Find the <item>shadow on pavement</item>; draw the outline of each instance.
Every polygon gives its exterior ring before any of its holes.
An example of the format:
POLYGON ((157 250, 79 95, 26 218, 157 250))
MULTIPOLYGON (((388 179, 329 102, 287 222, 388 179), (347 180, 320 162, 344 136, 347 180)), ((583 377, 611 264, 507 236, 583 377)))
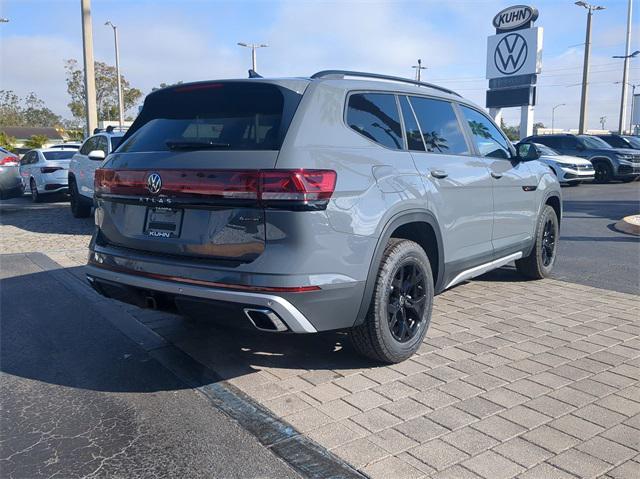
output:
POLYGON ((563 212, 565 217, 571 218, 573 213, 581 215, 587 215, 591 217, 604 218, 616 221, 625 216, 637 213, 640 201, 630 201, 626 200, 614 201, 603 200, 599 201, 563 200, 563 212))
POLYGON ((104 318, 92 303, 96 298, 83 297, 71 291, 61 284, 48 272, 34 272, 35 266, 23 255, 3 255, 0 285, 0 369, 3 373, 42 382, 89 390, 119 392, 146 392, 181 389, 187 387, 154 360, 138 345, 122 333, 104 318))

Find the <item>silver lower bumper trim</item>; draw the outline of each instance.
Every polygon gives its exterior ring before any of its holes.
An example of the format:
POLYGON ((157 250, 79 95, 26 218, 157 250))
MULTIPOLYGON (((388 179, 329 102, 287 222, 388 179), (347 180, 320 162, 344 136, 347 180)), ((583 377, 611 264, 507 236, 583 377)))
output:
POLYGON ((87 276, 90 281, 95 278, 140 288, 172 294, 181 295, 240 304, 249 307, 253 306, 271 309, 283 320, 292 332, 299 333, 316 333, 316 329, 296 307, 284 298, 268 294, 218 289, 172 282, 121 273, 103 269, 87 264, 87 276))

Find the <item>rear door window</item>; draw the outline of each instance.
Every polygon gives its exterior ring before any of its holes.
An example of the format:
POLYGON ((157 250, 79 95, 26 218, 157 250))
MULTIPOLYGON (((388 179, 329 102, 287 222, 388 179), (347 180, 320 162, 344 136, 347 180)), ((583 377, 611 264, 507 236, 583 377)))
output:
POLYGON ((158 91, 147 97, 142 111, 123 139, 119 152, 132 152, 184 150, 279 150, 301 95, 292 91, 269 83, 222 82, 185 85, 158 91))
POLYGON ((426 152, 465 155, 470 154, 468 146, 454 110, 451 102, 420 97, 411 97, 410 100, 418 120, 426 148, 426 152))
POLYGON ((388 148, 395 149, 403 149, 403 143, 401 125, 395 95, 383 93, 354 93, 349 98, 346 119, 349 127, 373 141, 388 148))
POLYGON ((486 116, 471 108, 461 105, 461 109, 466 119, 473 138, 481 156, 488 157, 506 159, 511 158, 511 151, 508 145, 508 140, 490 120, 486 116))

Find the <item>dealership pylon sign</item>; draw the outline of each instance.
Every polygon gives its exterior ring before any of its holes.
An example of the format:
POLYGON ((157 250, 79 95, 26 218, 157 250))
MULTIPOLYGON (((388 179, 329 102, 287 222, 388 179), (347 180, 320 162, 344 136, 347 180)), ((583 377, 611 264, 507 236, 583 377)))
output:
POLYGON ((496 29, 496 34, 487 38, 487 61, 486 78, 490 80, 486 98, 486 105, 497 120, 500 115, 500 109, 508 107, 521 107, 521 137, 532 134, 533 108, 536 102, 536 80, 541 68, 543 29, 533 25, 538 16, 538 9, 524 5, 517 5, 503 9, 493 18, 493 25, 496 29))

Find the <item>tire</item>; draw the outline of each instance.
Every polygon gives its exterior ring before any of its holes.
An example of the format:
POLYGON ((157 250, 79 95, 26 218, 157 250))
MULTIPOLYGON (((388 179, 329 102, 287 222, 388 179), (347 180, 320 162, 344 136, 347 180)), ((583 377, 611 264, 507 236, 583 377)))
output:
POLYGON ((536 231, 536 240, 531 252, 527 257, 515 261, 517 271, 524 276, 533 279, 542 279, 549 276, 555 263, 559 234, 559 225, 557 216, 554 209, 550 206, 546 204, 538 220, 536 231))
POLYGON ((432 271, 429 260, 424 250, 416 243, 409 240, 391 239, 385 248, 376 280, 372 300, 366 317, 363 323, 351 329, 350 334, 353 345, 359 353, 369 358, 385 363, 399 363, 411 357, 421 345, 430 323, 434 292, 432 271), (401 280, 404 276, 414 280, 401 280), (395 308, 395 313, 391 313, 391 307, 395 308), (413 300, 419 296, 420 300, 413 300))
POLYGON ((69 179, 69 184, 70 206, 72 214, 76 218, 88 218, 91 214, 91 206, 85 203, 77 190, 77 186, 74 179, 69 179))
POLYGON ((31 198, 33 203, 40 203, 42 200, 42 196, 38 193, 37 188, 37 186, 34 179, 32 177, 30 180, 30 186, 31 198))
POLYGON ((611 166, 608 162, 602 161, 598 161, 594 163, 595 174, 594 183, 599 183, 601 184, 610 182, 613 176, 613 171, 611 166))

